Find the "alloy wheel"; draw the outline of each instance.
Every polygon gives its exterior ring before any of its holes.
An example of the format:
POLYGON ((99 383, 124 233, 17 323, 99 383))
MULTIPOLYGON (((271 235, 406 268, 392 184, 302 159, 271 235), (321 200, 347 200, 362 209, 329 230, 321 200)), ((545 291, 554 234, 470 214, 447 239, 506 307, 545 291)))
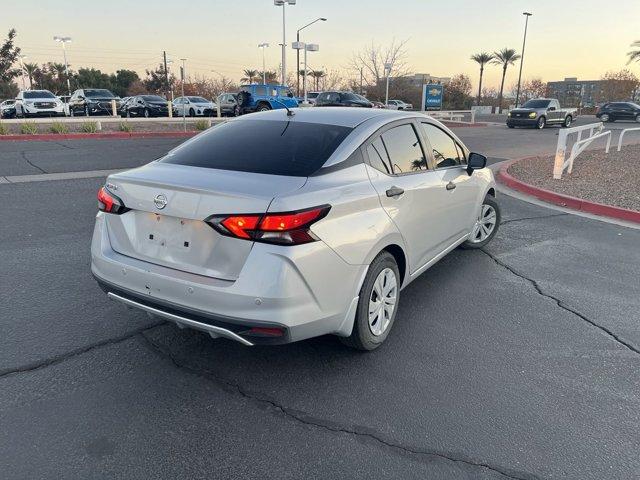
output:
POLYGON ((378 275, 374 283, 370 296, 368 314, 368 321, 369 327, 373 335, 378 336, 382 335, 388 327, 391 321, 395 309, 398 290, 398 284, 395 272, 390 268, 384 268, 378 275))
POLYGON ((477 219, 469 239, 473 243, 480 243, 486 240, 494 231, 496 224, 497 217, 496 212, 493 206, 487 204, 483 204, 479 215, 477 219))

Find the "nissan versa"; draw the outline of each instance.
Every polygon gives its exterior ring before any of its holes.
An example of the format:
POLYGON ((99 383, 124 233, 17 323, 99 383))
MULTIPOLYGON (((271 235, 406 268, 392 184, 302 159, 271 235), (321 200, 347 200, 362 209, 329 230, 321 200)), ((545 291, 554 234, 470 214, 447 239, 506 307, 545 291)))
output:
POLYGON ((402 289, 455 247, 480 248, 492 239, 501 223, 493 177, 482 155, 470 153, 458 138, 440 123, 421 114, 362 108, 315 108, 271 111, 237 118, 204 132, 146 166, 109 176, 98 194, 99 206, 92 243, 92 273, 110 298, 174 322, 249 345, 291 342, 332 333, 354 348, 372 350, 384 342, 394 324, 402 289))

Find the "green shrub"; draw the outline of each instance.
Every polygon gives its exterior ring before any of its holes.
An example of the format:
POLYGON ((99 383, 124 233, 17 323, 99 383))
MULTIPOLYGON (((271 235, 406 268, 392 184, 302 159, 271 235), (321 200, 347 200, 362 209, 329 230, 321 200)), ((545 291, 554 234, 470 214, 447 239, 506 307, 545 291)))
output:
POLYGON ((131 125, 129 123, 125 122, 120 122, 119 125, 119 131, 124 132, 131 132, 133 129, 131 125))
POLYGON ((38 133, 37 125, 33 122, 23 122, 20 127, 20 131, 22 134, 29 135, 33 135, 38 133))
POLYGON ((8 130, 6 126, 1 122, 0 123, 0 135, 6 135, 8 134, 8 130))
POLYGON ((198 120, 195 122, 195 126, 196 130, 202 131, 207 129, 208 127, 209 129, 209 121, 207 120, 205 120, 201 119, 203 120, 198 120))
POLYGON ((53 122, 51 126, 50 127, 50 131, 55 134, 65 134, 69 133, 69 129, 65 123, 59 122, 53 122))
POLYGON ((81 128, 81 132, 86 133, 96 133, 98 128, 97 122, 91 121, 87 121, 82 123, 81 128))

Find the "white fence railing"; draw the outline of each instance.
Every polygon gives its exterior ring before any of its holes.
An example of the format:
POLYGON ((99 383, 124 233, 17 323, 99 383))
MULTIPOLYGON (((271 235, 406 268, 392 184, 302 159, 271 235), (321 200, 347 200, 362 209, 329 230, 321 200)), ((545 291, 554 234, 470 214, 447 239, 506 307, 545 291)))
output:
POLYGON ((618 141, 617 151, 621 151, 624 136, 627 132, 640 131, 640 127, 636 127, 634 128, 630 128, 622 130, 620 133, 618 141))
POLYGON ((563 171, 567 168, 567 173, 571 173, 575 158, 595 140, 599 138, 607 137, 606 150, 608 154, 611 141, 611 130, 603 131, 604 126, 602 122, 563 129, 559 130, 553 173, 554 179, 561 179, 563 171), (569 135, 577 133, 577 138, 571 149, 569 158, 565 160, 568 139, 569 135), (589 130, 589 136, 582 140, 582 133, 589 130))
POLYGON ((445 120, 463 123, 475 123, 476 110, 451 110, 449 111, 424 111, 424 113, 438 120, 445 120), (470 121, 465 121, 464 119, 466 116, 470 116, 470 121))

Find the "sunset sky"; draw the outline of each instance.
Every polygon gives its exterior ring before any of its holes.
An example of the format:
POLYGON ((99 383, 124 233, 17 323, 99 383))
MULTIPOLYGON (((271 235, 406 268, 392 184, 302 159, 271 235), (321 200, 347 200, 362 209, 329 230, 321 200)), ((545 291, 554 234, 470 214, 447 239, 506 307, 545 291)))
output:
MULTIPOLYGON (((582 79, 597 79, 606 71, 624 69, 629 45, 640 38, 640 0, 448 0, 298 0, 297 5, 287 7, 287 43, 295 39, 295 29, 318 17, 327 17, 328 21, 315 24, 304 31, 304 40, 320 44, 320 52, 310 54, 310 68, 346 70, 352 53, 373 42, 386 46, 392 39, 407 40, 408 62, 412 71, 446 77, 465 72, 477 86, 478 68, 468 57, 473 53, 511 47, 521 51, 525 9, 535 14, 530 18, 523 78, 542 77, 546 82, 574 75, 582 79)), ((51 39, 56 33, 71 36, 73 41, 68 48, 68 58, 72 68, 93 67, 110 72, 122 67, 142 72, 158 64, 164 49, 177 64, 180 57, 187 57, 187 72, 212 76, 211 69, 238 80, 244 68, 261 68, 260 42, 269 42, 272 46, 267 51, 267 68, 275 70, 280 62, 281 8, 273 6, 273 0, 192 0, 180 2, 161 0, 112 0, 108 1, 48 0, 1 0, 0 33, 3 37, 11 26, 18 30, 17 42, 29 62, 62 61, 62 48, 51 39)), ((484 85, 498 87, 499 67, 488 67, 484 85)), ((517 67, 510 70, 506 83, 507 87, 517 80, 517 67)), ((294 71, 295 52, 288 48, 289 71, 294 71)), ((628 67, 640 76, 640 63, 628 67)))

